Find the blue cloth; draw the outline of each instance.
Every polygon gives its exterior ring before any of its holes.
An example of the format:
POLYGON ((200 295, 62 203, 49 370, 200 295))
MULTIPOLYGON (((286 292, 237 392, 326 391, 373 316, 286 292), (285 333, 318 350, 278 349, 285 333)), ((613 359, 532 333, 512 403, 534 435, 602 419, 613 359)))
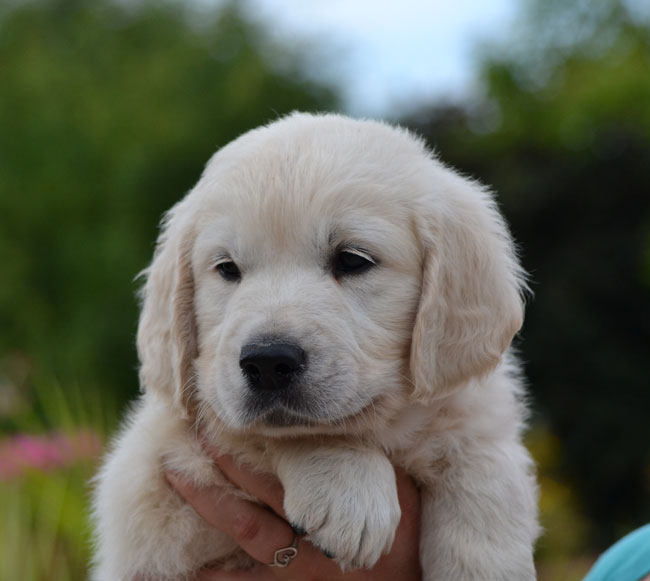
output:
POLYGON ((638 581, 650 573, 650 523, 632 532, 614 544, 601 555, 583 581, 638 581))

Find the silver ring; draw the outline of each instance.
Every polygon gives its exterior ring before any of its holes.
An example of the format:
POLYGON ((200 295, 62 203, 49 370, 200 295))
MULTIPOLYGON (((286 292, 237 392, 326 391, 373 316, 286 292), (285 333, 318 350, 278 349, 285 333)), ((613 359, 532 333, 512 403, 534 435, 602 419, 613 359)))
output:
POLYGON ((274 554, 274 560, 269 566, 275 567, 279 567, 283 568, 288 566, 292 560, 298 555, 297 544, 298 536, 294 534, 293 542, 290 546, 276 550, 274 554))

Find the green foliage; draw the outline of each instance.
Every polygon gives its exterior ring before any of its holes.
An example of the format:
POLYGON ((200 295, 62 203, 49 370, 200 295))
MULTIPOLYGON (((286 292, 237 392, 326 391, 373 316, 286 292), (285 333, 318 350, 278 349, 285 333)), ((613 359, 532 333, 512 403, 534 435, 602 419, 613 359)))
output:
MULTIPOLYGON (((531 274, 535 297, 530 303, 520 345, 536 409, 558 439, 561 462, 553 468, 556 478, 573 486, 572 498, 588 516, 591 546, 601 548, 630 529, 650 520, 650 441, 647 414, 650 404, 650 356, 650 268, 648 244, 650 235, 650 29, 620 17, 606 47, 594 53, 591 35, 562 47, 562 58, 536 86, 521 74, 522 66, 535 66, 521 50, 514 59, 503 57, 485 64, 489 103, 471 113, 454 108, 439 110, 411 122, 441 150, 443 159, 494 186, 520 246, 524 265, 531 274)), ((562 537, 561 523, 556 531, 548 529, 547 535, 562 537)), ((546 29, 544 19, 534 23, 538 29, 546 29)), ((593 35, 604 30, 594 24, 593 35)), ((569 20, 566 29, 580 24, 569 20)))
POLYGON ((211 153, 243 131, 293 109, 322 109, 333 103, 331 91, 304 83, 286 61, 282 73, 270 65, 270 56, 282 49, 271 45, 261 30, 247 21, 232 3, 217 10, 203 8, 198 13, 169 2, 118 3, 107 0, 43 0, 11 5, 0 11, 0 128, 0 262, 3 266, 0 288, 0 363, 6 355, 26 357, 31 378, 54 374, 63 384, 86 383, 119 392, 123 399, 134 392, 136 384, 134 338, 137 315, 134 278, 151 257, 158 218, 194 184, 211 153))

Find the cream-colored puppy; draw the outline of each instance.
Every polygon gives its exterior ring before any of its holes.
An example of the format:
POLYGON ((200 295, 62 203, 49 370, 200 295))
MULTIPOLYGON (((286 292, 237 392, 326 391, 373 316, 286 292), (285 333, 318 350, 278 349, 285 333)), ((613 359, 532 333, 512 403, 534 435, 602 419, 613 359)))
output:
POLYGON ((522 276, 507 229, 488 190, 445 167, 410 133, 384 124, 329 115, 294 114, 230 142, 211 159, 196 187, 166 215, 152 264, 147 272, 138 337, 143 395, 126 422, 98 477, 94 508, 98 534, 94 580, 184 579, 208 561, 241 568, 251 561, 228 537, 208 527, 164 482, 163 467, 180 472, 199 485, 223 480, 199 446, 197 432, 223 450, 278 476, 284 486, 286 515, 313 543, 332 554, 343 567, 370 567, 390 548, 400 516, 393 465, 403 466, 422 488, 421 564, 425 580, 533 580, 533 546, 537 535, 536 490, 530 458, 520 441, 525 413, 517 368, 507 348, 522 322, 522 276))

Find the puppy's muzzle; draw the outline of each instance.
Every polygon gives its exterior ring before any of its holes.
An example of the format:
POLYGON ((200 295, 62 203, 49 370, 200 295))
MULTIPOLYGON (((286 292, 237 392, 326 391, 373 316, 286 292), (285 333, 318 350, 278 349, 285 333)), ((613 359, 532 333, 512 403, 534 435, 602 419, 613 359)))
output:
POLYGON ((305 369, 306 356, 304 350, 295 344, 277 341, 273 342, 248 343, 242 347, 240 355, 239 364, 243 374, 252 390, 260 392, 275 392, 285 390, 305 369))

